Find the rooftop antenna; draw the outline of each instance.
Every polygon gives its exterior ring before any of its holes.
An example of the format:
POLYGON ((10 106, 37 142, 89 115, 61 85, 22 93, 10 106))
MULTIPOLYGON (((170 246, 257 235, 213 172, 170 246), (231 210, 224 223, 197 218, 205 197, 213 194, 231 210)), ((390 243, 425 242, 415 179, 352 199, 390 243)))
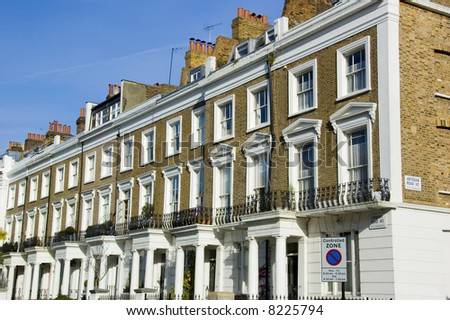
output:
POLYGON ((206 30, 209 34, 209 40, 207 41, 211 42, 211 30, 212 30, 217 26, 222 25, 222 23, 219 23, 211 25, 205 27, 204 30, 206 30))
POLYGON ((171 84, 171 80, 172 70, 173 60, 174 52, 178 52, 176 51, 183 49, 182 47, 174 47, 176 48, 172 48, 171 55, 170 65, 169 78, 168 84, 170 85, 171 84))

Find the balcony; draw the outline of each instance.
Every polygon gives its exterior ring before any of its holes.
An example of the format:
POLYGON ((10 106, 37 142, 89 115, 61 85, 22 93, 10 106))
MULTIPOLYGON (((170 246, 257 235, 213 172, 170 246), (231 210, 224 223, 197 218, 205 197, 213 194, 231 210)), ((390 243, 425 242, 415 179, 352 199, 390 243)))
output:
POLYGON ((24 249, 35 247, 46 247, 51 245, 53 237, 32 237, 32 238, 28 238, 24 241, 23 246, 24 249))
POLYGON ((145 229, 152 228, 157 229, 161 229, 162 227, 162 219, 160 215, 154 215, 150 216, 140 215, 141 216, 136 216, 131 218, 129 223, 128 224, 128 230, 131 231, 145 229))
POLYGON ((169 229, 197 224, 212 225, 213 223, 213 211, 211 208, 201 207, 197 207, 179 211, 167 214, 164 214, 162 224, 162 229, 169 229))
POLYGON ((112 222, 108 221, 101 224, 93 225, 87 227, 85 235, 85 238, 90 238, 99 236, 116 235, 116 230, 115 226, 112 222))

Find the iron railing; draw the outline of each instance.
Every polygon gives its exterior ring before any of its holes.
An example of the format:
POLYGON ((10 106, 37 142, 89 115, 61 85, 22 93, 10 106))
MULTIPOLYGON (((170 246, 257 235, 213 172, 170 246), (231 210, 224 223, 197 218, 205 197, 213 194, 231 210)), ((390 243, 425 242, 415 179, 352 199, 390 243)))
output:
POLYGON ((213 221, 212 209, 205 207, 197 207, 166 214, 164 214, 163 218, 162 229, 168 229, 197 224, 201 224, 212 225, 213 221))

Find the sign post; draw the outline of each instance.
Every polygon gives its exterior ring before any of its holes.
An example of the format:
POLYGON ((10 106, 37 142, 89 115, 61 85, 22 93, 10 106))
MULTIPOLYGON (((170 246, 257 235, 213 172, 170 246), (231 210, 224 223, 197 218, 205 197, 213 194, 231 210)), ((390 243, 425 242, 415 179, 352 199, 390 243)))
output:
POLYGON ((321 251, 322 255, 322 282, 342 282, 342 299, 345 299, 345 284, 347 281, 347 266, 346 237, 334 237, 332 238, 322 238, 322 247, 321 251))

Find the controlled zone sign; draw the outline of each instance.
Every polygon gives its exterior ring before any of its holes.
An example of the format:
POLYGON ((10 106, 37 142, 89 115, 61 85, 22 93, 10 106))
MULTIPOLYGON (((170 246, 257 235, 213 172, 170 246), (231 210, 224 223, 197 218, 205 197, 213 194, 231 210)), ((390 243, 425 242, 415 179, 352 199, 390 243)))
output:
POLYGON ((322 282, 347 282, 347 264, 346 241, 346 237, 335 237, 333 238, 322 238, 322 244, 321 248, 322 258, 322 282))

